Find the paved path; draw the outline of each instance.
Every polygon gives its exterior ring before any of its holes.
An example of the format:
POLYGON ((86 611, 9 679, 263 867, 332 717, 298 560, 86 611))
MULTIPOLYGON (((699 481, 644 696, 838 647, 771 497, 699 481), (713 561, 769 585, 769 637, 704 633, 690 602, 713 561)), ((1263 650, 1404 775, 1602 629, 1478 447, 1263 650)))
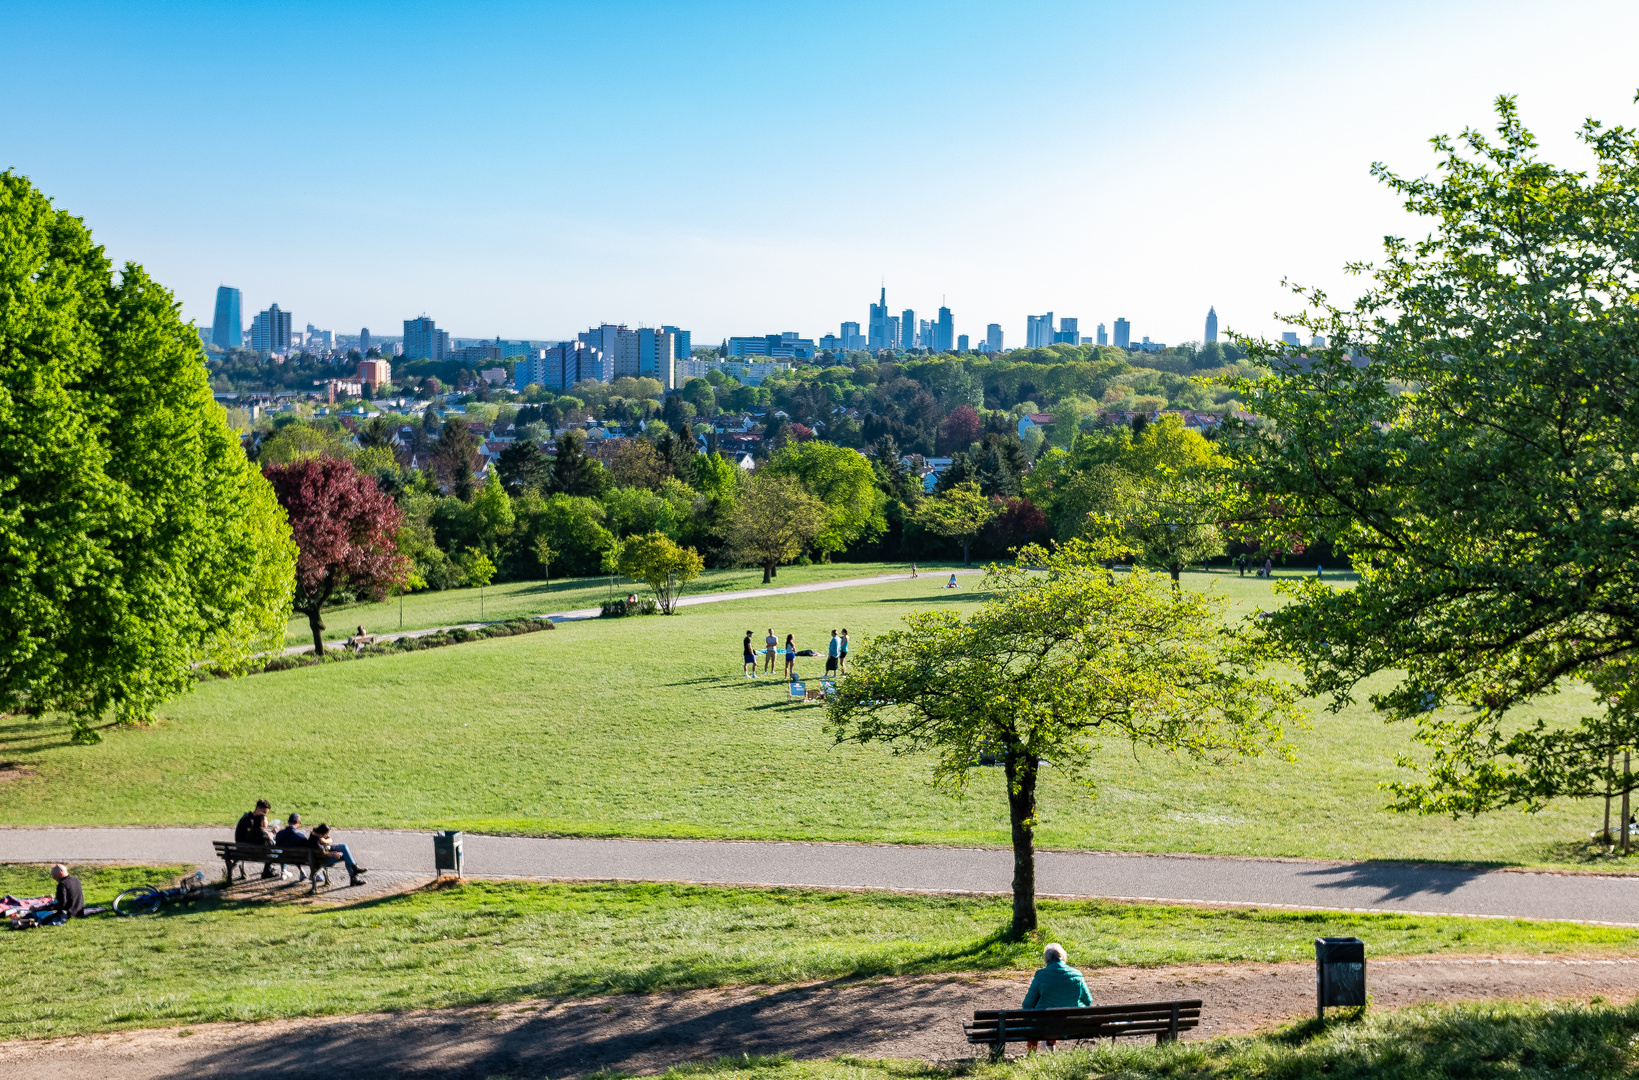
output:
MULTIPOLYGON (((1575 920, 1639 926, 1639 877, 1474 870, 1442 865, 1044 851, 1038 857, 1038 890, 1043 896, 1100 897, 1156 901, 1575 920)), ((475 876, 671 881, 949 892, 1005 893, 1010 890, 1012 859, 1009 850, 862 844, 506 837, 470 834, 465 837, 466 871, 475 876)), ((210 864, 214 857, 210 842, 232 834, 226 825, 218 828, 0 828, 0 861, 124 861, 210 864)), ((346 830, 341 834, 363 866, 386 871, 431 871, 433 850, 428 833, 346 830)))
MULTIPOLYGON (((811 592, 913 580, 909 573, 845 579, 788 586, 762 587, 682 597, 676 606, 683 607, 737 600, 811 592)), ((372 635, 377 643, 423 636, 459 629, 477 630, 493 623, 477 622, 372 635)), ((547 613, 530 617, 551 619, 555 622, 574 621, 600 617, 602 609, 593 607, 547 613)), ((285 655, 298 655, 312 652, 312 644, 285 648, 285 655)), ((944 578, 949 571, 940 570, 918 576, 931 582, 944 578)), ((982 574, 983 569, 962 569, 953 572, 962 576, 982 574)), ((343 638, 327 643, 327 647, 343 648, 343 638)))

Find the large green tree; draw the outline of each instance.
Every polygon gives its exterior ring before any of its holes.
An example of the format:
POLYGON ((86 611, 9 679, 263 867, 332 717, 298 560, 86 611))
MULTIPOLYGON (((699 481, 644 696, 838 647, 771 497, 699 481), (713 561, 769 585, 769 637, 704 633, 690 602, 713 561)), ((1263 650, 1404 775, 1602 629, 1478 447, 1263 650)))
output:
POLYGON ((766 475, 792 477, 826 505, 827 520, 824 528, 812 538, 811 545, 825 558, 860 541, 874 539, 887 528, 883 511, 887 498, 876 486, 876 475, 869 460, 855 450, 817 440, 786 445, 759 471, 766 475))
POLYGON ((281 635, 290 604, 295 551, 283 513, 211 396, 197 332, 183 321, 170 293, 129 262, 118 274, 81 221, 56 208, 22 176, 0 172, 0 711, 61 711, 72 719, 80 740, 93 740, 98 718, 137 719, 192 684, 195 663, 209 661, 231 669, 281 635))
POLYGON ((905 627, 871 640, 856 651, 851 671, 828 706, 827 728, 838 742, 887 743, 900 750, 935 752, 934 783, 964 793, 978 765, 1002 765, 1015 860, 1012 931, 1018 938, 1036 929, 1034 835, 1038 823, 1037 784, 1043 766, 1090 787, 1090 767, 1108 740, 1216 762, 1279 745, 1285 724, 1297 718, 1292 688, 1258 672, 1269 649, 1247 646, 1224 619, 1222 599, 1192 591, 1176 594, 1149 572, 1112 575, 1101 565, 1114 549, 1078 539, 1050 551, 1034 545, 1023 549, 1012 567, 993 567, 985 582, 994 597, 967 618, 952 609, 906 615, 905 627))
POLYGON ((1534 810, 1557 796, 1596 796, 1624 783, 1615 760, 1639 742, 1626 673, 1639 653, 1639 139, 1632 130, 1587 122, 1580 133, 1594 169, 1565 170, 1543 161, 1509 98, 1500 98, 1496 138, 1474 131, 1432 140, 1442 159, 1434 178, 1406 179, 1379 165, 1374 171, 1432 231, 1416 243, 1391 236, 1381 265, 1354 267, 1372 281, 1359 301, 1343 307, 1312 291, 1300 321, 1328 339, 1328 347, 1300 353, 1273 343, 1252 343, 1252 356, 1275 368, 1275 376, 1240 385, 1258 425, 1231 425, 1225 442, 1239 459, 1243 483, 1267 530, 1323 537, 1352 559, 1360 581, 1349 589, 1309 579, 1261 627, 1301 661, 1310 691, 1347 702, 1361 681, 1378 672, 1394 673, 1371 701, 1392 719, 1414 719, 1427 750, 1422 777, 1398 785, 1399 806, 1461 815, 1512 804, 1534 810), (1582 719, 1554 725, 1518 719, 1515 710, 1575 680, 1604 688, 1582 719))

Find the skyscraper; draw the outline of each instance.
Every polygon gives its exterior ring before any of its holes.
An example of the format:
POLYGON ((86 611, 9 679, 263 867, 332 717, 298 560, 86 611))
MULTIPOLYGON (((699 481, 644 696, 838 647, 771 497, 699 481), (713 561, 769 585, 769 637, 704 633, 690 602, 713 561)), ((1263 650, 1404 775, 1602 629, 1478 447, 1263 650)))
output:
POLYGON ((1109 344, 1107 331, 1105 324, 1099 323, 1097 327, 1096 338, 1096 345, 1105 346, 1109 344))
POLYGON ((1060 320, 1059 329, 1052 335, 1052 341, 1056 344, 1061 343, 1075 345, 1080 345, 1080 338, 1078 326, 1078 319, 1073 317, 1065 317, 1060 320))
POLYGON ((969 351, 969 335, 959 335, 957 339, 957 351, 964 353, 969 351))
POLYGON ((220 285, 217 293, 211 337, 212 344, 224 349, 241 347, 243 343, 243 332, 241 308, 241 293, 239 289, 220 285))
POLYGON ((1001 324, 993 323, 987 325, 987 331, 986 342, 988 350, 992 352, 1000 352, 1003 348, 1003 333, 1001 324))
POLYGON ((251 347, 256 351, 264 354, 288 352, 291 344, 292 322, 291 313, 282 311, 275 302, 269 308, 257 314, 253 320, 251 330, 251 347))
POLYGON ((1206 317, 1203 344, 1216 342, 1218 338, 1218 320, 1214 308, 1209 305, 1209 311, 1206 317))
POLYGON ((678 360, 688 360, 692 358, 692 332, 673 326, 663 326, 662 330, 672 334, 674 358, 678 360))
POLYGON ((850 351, 858 351, 864 348, 865 343, 860 331, 860 323, 851 321, 841 323, 839 336, 842 341, 842 349, 850 351))
POLYGON ((425 316, 403 321, 403 355, 406 360, 421 359, 444 360, 450 356, 449 336, 447 332, 437 328, 433 320, 425 316))
POLYGON ((955 337, 952 312, 947 306, 941 306, 935 336, 935 350, 939 352, 948 352, 953 350, 955 346, 955 337))
POLYGON ((359 337, 359 349, 361 356, 367 356, 371 347, 371 336, 368 327, 361 329, 359 337))
POLYGON ((893 341, 890 335, 889 318, 887 311, 884 286, 881 291, 880 303, 870 305, 868 327, 868 348, 872 353, 892 347, 893 341))
POLYGON ((1054 312, 1048 312, 1042 316, 1027 316, 1026 348, 1032 348, 1043 347, 1052 343, 1054 328, 1054 312))
POLYGON ((1130 347, 1130 322, 1124 318, 1117 318, 1114 323, 1114 346, 1125 349, 1130 347))
POLYGON ((900 322, 899 348, 908 351, 917 347, 916 335, 917 325, 914 309, 906 309, 901 313, 900 322))

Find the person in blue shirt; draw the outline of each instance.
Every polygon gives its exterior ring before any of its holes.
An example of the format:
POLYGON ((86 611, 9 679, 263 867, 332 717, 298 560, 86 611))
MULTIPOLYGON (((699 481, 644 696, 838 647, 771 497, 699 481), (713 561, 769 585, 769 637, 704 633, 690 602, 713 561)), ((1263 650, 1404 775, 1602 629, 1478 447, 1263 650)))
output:
MULTIPOLYGON (((1045 1009, 1086 1007, 1092 1005, 1092 997, 1080 971, 1069 966, 1065 949, 1059 943, 1050 943, 1044 949, 1044 967, 1035 972, 1022 1005, 1022 1009, 1045 1009)), ((1037 1043, 1032 1041, 1027 1044, 1028 1050, 1035 1051, 1037 1043)), ((1053 1046, 1056 1040, 1048 1040, 1048 1046, 1053 1046)))
POLYGON ((840 642, 837 631, 833 628, 828 646, 828 653, 825 671, 826 675, 831 676, 837 674, 840 654, 840 642))

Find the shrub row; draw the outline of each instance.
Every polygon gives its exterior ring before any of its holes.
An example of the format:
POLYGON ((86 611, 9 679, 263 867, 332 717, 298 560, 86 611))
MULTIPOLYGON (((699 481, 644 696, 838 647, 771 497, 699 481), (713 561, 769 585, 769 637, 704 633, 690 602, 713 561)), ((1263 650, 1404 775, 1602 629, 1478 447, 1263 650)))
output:
MULTIPOLYGON (((275 656, 262 664, 252 666, 245 674, 268 673, 327 663, 342 662, 441 647, 492 638, 506 637, 554 629, 556 624, 546 618, 518 618, 473 629, 459 628, 425 635, 399 638, 390 642, 369 645, 357 650, 340 645, 328 647, 322 657, 309 654, 275 656)), ((199 669, 199 679, 230 677, 236 673, 212 667, 199 669)))
POLYGON ((659 609, 655 600, 651 599, 641 599, 634 602, 628 602, 625 598, 601 602, 601 617, 620 617, 640 615, 652 615, 657 614, 659 609))

